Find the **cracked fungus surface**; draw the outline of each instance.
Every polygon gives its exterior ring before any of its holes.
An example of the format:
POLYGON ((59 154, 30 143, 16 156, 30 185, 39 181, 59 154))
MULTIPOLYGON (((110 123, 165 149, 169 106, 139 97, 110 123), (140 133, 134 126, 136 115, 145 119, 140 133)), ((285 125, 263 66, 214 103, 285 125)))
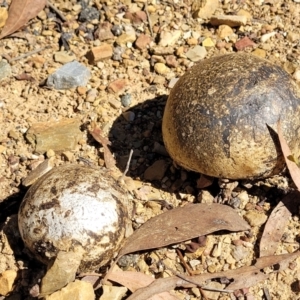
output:
POLYGON ((245 53, 219 56, 199 62, 183 75, 176 84, 170 93, 165 110, 163 122, 163 135, 165 144, 169 153, 178 164, 190 170, 217 177, 236 179, 266 177, 279 173, 284 168, 284 160, 281 153, 276 132, 276 124, 280 119, 283 132, 294 154, 300 155, 300 121, 299 117, 300 109, 300 103, 299 92, 289 75, 278 66, 268 61, 245 53))
POLYGON ((112 258, 113 252, 117 251, 124 236, 124 231, 127 213, 122 201, 124 194, 113 179, 109 177, 106 170, 74 165, 66 165, 55 168, 41 178, 28 191, 20 207, 19 220, 19 226, 22 237, 26 245, 40 260, 45 261, 55 256, 59 250, 69 251, 79 247, 84 250, 83 261, 80 268, 83 269, 102 265, 112 258))

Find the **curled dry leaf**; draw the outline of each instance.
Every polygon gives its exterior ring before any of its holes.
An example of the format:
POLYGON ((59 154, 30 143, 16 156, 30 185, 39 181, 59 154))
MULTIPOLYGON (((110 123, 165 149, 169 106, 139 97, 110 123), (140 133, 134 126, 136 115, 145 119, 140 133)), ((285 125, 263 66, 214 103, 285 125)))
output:
POLYGON ((259 258, 253 266, 246 266, 238 269, 225 271, 212 274, 208 273, 195 276, 184 276, 188 281, 175 276, 166 278, 161 278, 154 281, 146 287, 139 289, 126 299, 129 300, 147 300, 152 296, 163 292, 172 290, 178 287, 191 288, 191 287, 202 286, 205 290, 205 282, 208 280, 223 278, 228 278, 231 282, 225 289, 231 291, 240 289, 250 287, 267 278, 271 273, 265 274, 263 271, 264 268, 274 266, 279 264, 280 267, 277 272, 284 270, 290 262, 297 258, 300 254, 299 250, 298 252, 287 254, 270 256, 259 258))
POLYGON ((9 6, 8 18, 5 25, 1 31, 0 38, 7 36, 13 33, 19 29, 24 25, 31 19, 37 16, 37 15, 45 6, 48 0, 12 0, 10 7, 9 6))
POLYGON ((119 256, 120 257, 126 254, 138 251, 158 248, 188 240, 220 230, 239 231, 247 230, 250 228, 247 222, 242 219, 237 213, 236 211, 228 206, 220 204, 190 204, 183 207, 179 207, 165 212, 152 218, 145 223, 130 236, 126 241, 124 246, 121 250, 119 256))
POLYGON ((115 166, 116 162, 113 156, 108 147, 111 143, 110 142, 107 138, 104 137, 102 132, 101 129, 98 128, 94 126, 92 130, 89 130, 89 132, 93 137, 95 140, 101 144, 102 144, 104 151, 104 159, 106 168, 109 169, 113 168, 115 166))
POLYGON ((281 201, 278 204, 274 209, 269 217, 268 221, 265 225, 264 231, 260 243, 260 257, 271 255, 273 255, 277 249, 279 243, 283 235, 286 226, 291 215, 297 213, 298 209, 298 205, 300 198, 300 191, 294 191, 289 194, 281 201))
POLYGON ((288 168, 292 179, 298 189, 299 191, 300 189, 300 170, 295 161, 291 160, 290 157, 294 157, 293 156, 285 139, 282 132, 281 127, 280 121, 278 121, 277 124, 277 130, 278 136, 283 154, 285 159, 286 164, 288 168))

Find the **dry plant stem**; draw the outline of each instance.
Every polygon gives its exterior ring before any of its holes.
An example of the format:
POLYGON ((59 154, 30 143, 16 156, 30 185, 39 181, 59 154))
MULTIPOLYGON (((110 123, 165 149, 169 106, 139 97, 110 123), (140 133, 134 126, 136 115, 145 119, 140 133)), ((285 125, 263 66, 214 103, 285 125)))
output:
POLYGON ((200 288, 198 288, 201 294, 204 299, 204 300, 208 300, 203 289, 199 287, 200 288))
POLYGON ((180 259, 180 260, 186 269, 186 270, 189 274, 189 275, 193 276, 191 275, 195 275, 194 271, 190 269, 190 268, 185 261, 183 256, 179 249, 176 249, 176 251, 180 259))
POLYGON ((47 2, 47 6, 52 10, 60 17, 62 21, 66 22, 67 20, 60 10, 59 10, 48 0, 47 2))
MULTIPOLYGON (((180 250, 178 249, 176 249, 176 251, 180 259, 180 260, 188 272, 191 276, 195 275, 195 272, 192 270, 190 268, 185 261, 183 256, 180 250)), ((197 285, 199 289, 201 294, 204 298, 205 300, 207 299, 203 290, 201 286, 197 285)), ((179 277, 182 279, 184 278, 179 277)), ((178 276, 178 274, 175 275, 178 276)))
POLYGON ((125 170, 123 174, 123 176, 126 176, 127 172, 128 172, 129 168, 133 153, 133 152, 132 148, 130 151, 128 160, 126 166, 125 170))
POLYGON ((49 46, 45 46, 47 47, 40 48, 29 52, 14 58, 10 59, 9 62, 11 62, 16 61, 21 59, 26 58, 32 55, 40 52, 46 49, 48 49, 51 47, 49 46))
POLYGON ((153 35, 152 24, 150 17, 147 7, 148 3, 147 5, 147 0, 145 3, 144 9, 147 16, 149 28, 152 38, 154 34, 153 35))
POLYGON ((132 158, 133 152, 132 148, 130 151, 128 160, 126 166, 124 173, 120 177, 118 180, 119 182, 123 182, 123 180, 127 173, 129 169, 130 163, 132 158))

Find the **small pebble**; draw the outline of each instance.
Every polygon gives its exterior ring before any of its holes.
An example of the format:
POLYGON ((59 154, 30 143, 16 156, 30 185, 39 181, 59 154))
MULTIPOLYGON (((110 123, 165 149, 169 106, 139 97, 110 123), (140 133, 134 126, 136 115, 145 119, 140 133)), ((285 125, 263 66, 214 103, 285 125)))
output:
POLYGON ((120 25, 115 25, 111 28, 111 32, 112 32, 114 36, 120 36, 123 32, 122 26, 120 25))
POLYGON ((166 73, 170 72, 170 69, 163 63, 157 63, 154 65, 154 69, 158 74, 163 75, 168 74, 166 73))
POLYGON ((146 49, 149 44, 150 44, 152 39, 151 38, 149 35, 141 34, 137 39, 135 43, 136 48, 140 50, 146 49))
POLYGON ((52 149, 48 149, 50 150, 47 150, 46 154, 47 158, 50 158, 55 156, 55 151, 52 149))
POLYGON ((260 40, 261 40, 262 43, 264 43, 272 37, 276 35, 276 34, 275 30, 274 32, 272 32, 262 35, 260 40))
POLYGON ((169 88, 173 88, 176 83, 179 79, 180 78, 172 78, 169 82, 168 86, 169 88))
POLYGON ((176 57, 177 56, 172 55, 168 55, 166 58, 166 65, 169 67, 177 67, 178 63, 178 61, 176 57))
POLYGON ((57 62, 63 63, 64 64, 72 61, 76 59, 75 55, 73 54, 68 53, 65 51, 61 51, 54 53, 54 60, 57 62))
POLYGON ((3 60, 1 61, 0 62, 0 81, 6 78, 7 77, 11 76, 12 72, 10 64, 3 60))
POLYGON ((131 94, 126 94, 121 97, 121 102, 124 107, 126 107, 130 106, 131 102, 131 94))
POLYGON ((164 47, 174 45, 178 41, 180 37, 182 32, 179 30, 175 30, 173 31, 162 31, 160 35, 160 38, 159 45, 164 47))
POLYGON ((195 62, 202 59, 207 55, 207 51, 206 51, 205 47, 198 45, 188 50, 186 54, 186 57, 192 61, 195 62))
POLYGON ((126 121, 130 122, 134 121, 135 117, 135 113, 131 111, 127 111, 122 114, 123 116, 126 120, 126 121))
POLYGON ((6 296, 6 295, 12 291, 14 283, 17 277, 17 272, 14 270, 6 270, 0 274, 0 295, 6 296))
POLYGON ((89 22, 93 20, 99 20, 100 18, 100 11, 96 9, 97 8, 91 6, 87 6, 86 8, 82 10, 78 18, 80 22, 89 22))
POLYGON ((245 37, 241 39, 236 42, 235 45, 236 49, 239 51, 243 50, 248 47, 254 47, 256 45, 249 37, 245 37))
POLYGON ((151 181, 158 180, 162 180, 166 171, 168 167, 168 163, 164 160, 156 160, 152 165, 147 168, 144 174, 144 179, 147 180, 151 181))
POLYGON ((124 49, 120 46, 116 46, 115 48, 114 46, 112 59, 115 61, 122 61, 122 55, 124 51, 124 49))
POLYGON ((236 261, 240 261, 246 258, 249 254, 249 252, 250 250, 241 245, 239 245, 235 247, 232 252, 232 255, 236 261))
POLYGON ((127 292, 128 289, 125 287, 121 286, 117 286, 103 285, 102 290, 103 288, 103 293, 101 297, 101 300, 109 300, 113 299, 115 300, 119 300, 123 299, 123 298, 127 292))
POLYGON ((242 25, 246 25, 247 23, 247 17, 242 15, 231 15, 227 14, 229 15, 220 15, 214 16, 210 19, 210 23, 214 26, 223 25, 227 25, 231 27, 238 27, 242 25))
POLYGON ((83 65, 76 61, 71 62, 64 65, 60 68, 56 70, 56 72, 50 75, 47 80, 47 86, 52 87, 53 87, 58 90, 63 89, 68 89, 79 86, 86 86, 91 75, 90 70, 83 65))
POLYGON ((266 221, 267 220, 267 216, 264 214, 254 210, 251 210, 247 212, 244 217, 248 222, 251 226, 259 226, 263 225, 266 221))
POLYGON ((215 45, 215 44, 211 38, 206 38, 204 41, 203 39, 202 46, 207 47, 214 47, 215 45))
POLYGON ((232 28, 230 26, 226 25, 220 25, 217 31, 218 37, 221 39, 226 39, 224 38, 228 37, 234 33, 232 28))

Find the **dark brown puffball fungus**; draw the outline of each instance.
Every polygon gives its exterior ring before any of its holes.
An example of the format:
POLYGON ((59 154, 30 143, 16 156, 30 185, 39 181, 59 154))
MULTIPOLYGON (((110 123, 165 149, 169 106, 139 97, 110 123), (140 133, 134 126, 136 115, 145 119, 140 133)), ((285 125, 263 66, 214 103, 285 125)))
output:
POLYGON ((247 179, 264 178, 280 173, 285 165, 278 140, 277 131, 277 123, 280 119, 283 134, 295 156, 300 156, 300 93, 297 85, 282 68, 264 59, 245 53, 236 53, 214 57, 198 62, 179 79, 169 95, 165 109, 162 127, 164 142, 167 150, 176 163, 189 170, 215 177, 233 179, 247 179))

